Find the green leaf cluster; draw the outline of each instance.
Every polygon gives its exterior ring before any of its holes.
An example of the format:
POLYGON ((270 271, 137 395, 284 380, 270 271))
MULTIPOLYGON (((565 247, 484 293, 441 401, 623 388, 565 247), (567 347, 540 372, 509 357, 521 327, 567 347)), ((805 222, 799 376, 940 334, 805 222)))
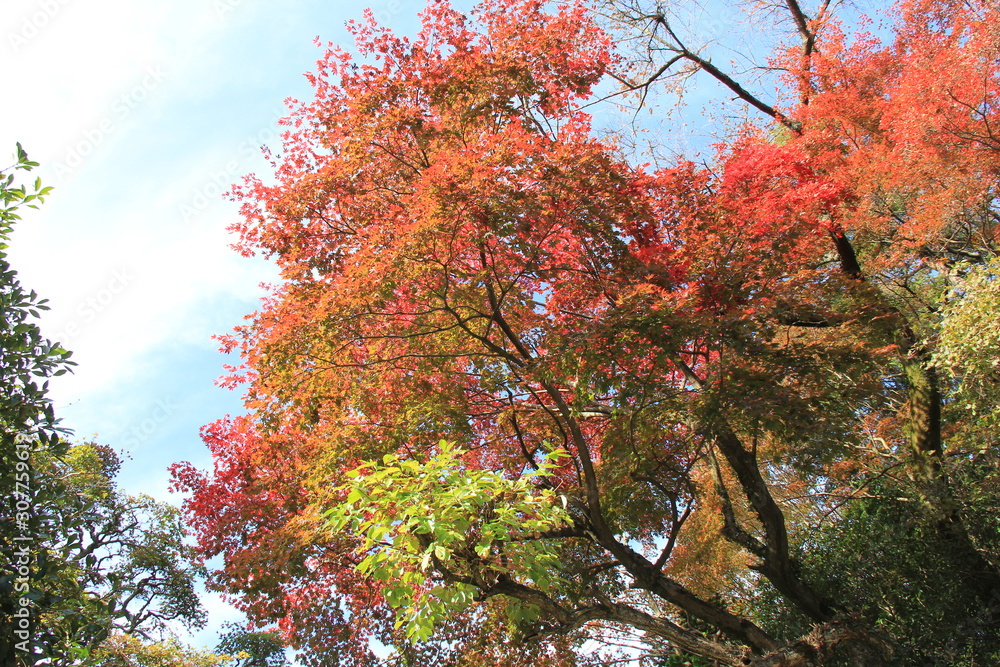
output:
MULTIPOLYGON (((559 449, 549 454, 536 471, 516 478, 463 465, 463 452, 452 444, 441 440, 436 454, 421 462, 389 454, 378 464, 369 462, 348 473, 350 481, 341 488, 345 501, 325 512, 330 530, 360 536, 355 551, 362 557, 356 567, 359 572, 386 583, 382 593, 388 605, 400 611, 396 628, 403 627, 408 638, 416 642, 429 639, 436 623, 470 607, 484 582, 503 576, 549 593, 560 585, 559 559, 551 541, 544 539, 544 533, 572 522, 565 506, 554 490, 539 485, 565 453, 559 449)), ((516 609, 513 616, 531 615, 531 610, 516 609)))
POLYGON ((15 185, 15 170, 29 170, 38 165, 28 159, 22 147, 17 144, 17 162, 10 168, 0 171, 0 387, 0 429, 2 433, 4 454, 16 439, 36 440, 47 446, 56 447, 61 432, 50 401, 46 396, 48 378, 65 374, 74 363, 68 360, 71 354, 59 345, 44 338, 34 321, 41 312, 48 309, 47 303, 34 292, 25 290, 8 260, 6 251, 14 222, 20 219, 18 211, 21 206, 36 207, 52 189, 36 181, 32 192, 23 185, 15 185))
MULTIPOLYGON (((802 566, 822 592, 867 619, 889 637, 897 638, 894 665, 969 666, 996 664, 1000 658, 1000 633, 980 595, 982 586, 976 563, 970 563, 966 551, 958 549, 948 533, 950 526, 929 520, 916 499, 907 497, 907 489, 881 479, 869 485, 861 498, 846 506, 841 517, 824 524, 799 550, 802 566)), ((745 602, 762 625, 779 637, 797 637, 809 632, 810 624, 805 617, 777 603, 777 591, 759 581, 755 592, 749 591, 745 602)), ((996 527, 995 495, 989 516, 966 515, 968 525, 978 520, 989 524, 990 536, 976 546, 984 552, 998 553, 1000 534, 996 527)), ((849 667, 852 663, 845 659, 829 663, 837 667, 849 667)), ((965 485, 975 481, 955 477, 955 483, 965 485)))
MULTIPOLYGON (((968 267, 964 277, 952 291, 952 297, 942 306, 940 332, 933 363, 954 376, 952 399, 945 408, 952 421, 975 438, 984 433, 1000 433, 1000 411, 997 407, 1000 402, 1000 258, 993 258, 990 262, 974 267, 968 267)), ((972 440, 967 443, 972 449, 985 449, 991 443, 972 440)))

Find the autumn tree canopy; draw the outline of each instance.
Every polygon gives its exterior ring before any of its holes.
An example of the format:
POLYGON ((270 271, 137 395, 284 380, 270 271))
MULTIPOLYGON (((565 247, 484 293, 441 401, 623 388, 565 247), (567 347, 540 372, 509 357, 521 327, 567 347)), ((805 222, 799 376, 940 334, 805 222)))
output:
POLYGON ((810 8, 791 0, 772 6, 777 94, 727 71, 683 35, 662 5, 634 0, 557 6, 532 0, 486 0, 469 16, 432 1, 415 38, 399 37, 369 18, 354 25, 355 53, 330 46, 310 77, 316 98, 293 108, 273 178, 248 177, 233 193, 243 204, 237 248, 276 260, 284 278, 247 324, 222 339, 224 349, 240 357, 223 383, 244 389, 247 414, 217 421, 203 430, 216 464, 208 474, 181 463, 173 471, 204 554, 225 558, 214 580, 260 622, 277 621, 312 664, 374 665, 373 641, 392 648, 388 662, 410 665, 578 665, 599 663, 616 650, 645 664, 786 665, 819 664, 982 664, 1000 651, 997 430, 997 324, 1000 15, 991 2, 905 0, 893 6, 884 38, 839 21, 828 2, 810 8), (631 106, 654 104, 665 80, 711 78, 749 110, 751 121, 719 142, 712 154, 647 166, 623 133, 596 132, 588 112, 600 97, 631 106))

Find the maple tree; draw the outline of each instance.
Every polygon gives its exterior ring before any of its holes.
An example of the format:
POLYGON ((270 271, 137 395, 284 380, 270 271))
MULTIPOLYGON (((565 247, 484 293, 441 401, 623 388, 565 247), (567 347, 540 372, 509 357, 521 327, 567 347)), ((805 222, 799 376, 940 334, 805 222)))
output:
POLYGON ((665 12, 636 2, 605 3, 603 14, 650 45, 647 62, 625 58, 587 7, 522 0, 487 0, 469 17, 438 1, 424 9, 422 31, 410 41, 368 20, 353 25, 358 55, 330 46, 311 77, 316 99, 294 107, 271 184, 251 176, 233 192, 244 203, 238 248, 274 258, 284 278, 249 323, 223 339, 223 348, 243 357, 223 383, 246 388, 247 414, 209 424, 202 434, 216 461, 210 475, 180 463, 173 470, 204 554, 226 559, 214 580, 260 622, 276 620, 309 662, 349 665, 374 664, 371 641, 395 648, 388 661, 403 664, 577 665, 602 661, 606 654, 582 650, 586 640, 637 642, 638 659, 665 660, 674 652, 724 665, 891 664, 892 658, 926 660, 940 645, 914 643, 905 623, 883 623, 856 583, 870 569, 907 579, 889 597, 913 613, 905 592, 928 571, 914 553, 897 569, 894 555, 872 548, 860 564, 836 555, 878 524, 865 520, 865 506, 921 537, 894 545, 925 545, 971 585, 952 609, 977 610, 981 622, 971 631, 952 618, 952 643, 973 662, 1000 650, 995 630, 1000 584, 996 518, 976 509, 983 498, 996 505, 995 340, 980 341, 973 328, 995 320, 999 134, 997 8, 982 2, 902 0, 890 40, 846 32, 825 2, 809 13, 794 0, 780 5, 799 42, 778 45, 769 67, 782 73, 780 99, 768 102, 685 43, 665 12), (721 142, 708 164, 642 165, 612 138, 599 138, 585 109, 612 82, 645 95, 664 79, 698 71, 713 78, 761 116, 721 142))

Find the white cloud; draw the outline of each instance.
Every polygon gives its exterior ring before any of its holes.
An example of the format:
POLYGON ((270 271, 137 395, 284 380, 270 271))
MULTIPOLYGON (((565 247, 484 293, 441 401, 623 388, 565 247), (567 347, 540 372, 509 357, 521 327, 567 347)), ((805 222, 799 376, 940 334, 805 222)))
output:
MULTIPOLYGON (((16 232, 11 254, 25 284, 51 299, 52 312, 43 320, 47 334, 68 344, 82 368, 54 386, 57 400, 84 395, 127 379, 149 351, 168 341, 210 345, 212 319, 197 309, 212 308, 220 296, 246 302, 259 296, 258 282, 273 279, 275 272, 260 262, 247 262, 231 251, 225 228, 236 219, 236 207, 221 200, 217 176, 204 169, 219 161, 232 167, 231 181, 259 161, 237 147, 230 150, 211 141, 211 113, 199 128, 172 127, 163 116, 188 112, 179 102, 210 91, 202 58, 232 24, 210 4, 199 2, 171 3, 169 13, 163 5, 122 0, 98 2, 16 1, 0 30, 13 57, 13 68, 26 73, 16 90, 17 104, 8 105, 9 118, 0 129, 0 151, 9 152, 18 139, 41 164, 44 181, 58 188, 40 212, 28 214, 16 232), (161 144, 144 132, 170 132, 199 150, 161 144), (198 205, 197 216, 182 217, 183 206, 193 197, 198 205), (137 155, 136 144, 164 151, 160 154, 137 155)), ((273 116, 263 121, 248 119, 250 135, 275 122, 273 116)), ((231 12, 252 16, 251 7, 233 6, 231 12)))

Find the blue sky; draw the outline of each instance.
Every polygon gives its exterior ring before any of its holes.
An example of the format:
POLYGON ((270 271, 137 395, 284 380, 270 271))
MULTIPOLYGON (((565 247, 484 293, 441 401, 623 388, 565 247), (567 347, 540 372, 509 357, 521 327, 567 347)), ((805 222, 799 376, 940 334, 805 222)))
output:
MULTIPOLYGON (((76 372, 53 381, 51 394, 64 421, 81 439, 95 437, 127 454, 119 482, 125 490, 179 503, 168 491, 167 465, 183 459, 208 468, 210 459, 197 434, 201 425, 240 409, 239 396, 213 386, 224 360, 210 336, 228 331, 257 306, 261 283, 277 276, 268 263, 244 259, 229 249, 226 227, 236 219, 236 206, 220 195, 245 172, 268 173, 258 146, 278 146, 278 118, 285 114, 284 98, 310 99, 310 90, 303 76, 321 55, 313 38, 350 45, 344 22, 360 16, 365 3, 244 0, 5 0, 0 18, 0 63, 6 79, 0 126, 0 162, 8 164, 18 140, 41 167, 33 173, 55 189, 41 209, 27 212, 14 235, 10 255, 24 285, 50 300, 51 309, 42 320, 43 331, 75 352, 76 372)), ((370 6, 382 23, 412 34, 420 0, 375 0, 370 6)), ((214 647, 219 624, 237 617, 215 596, 207 596, 210 627, 188 638, 195 645, 214 647)))

